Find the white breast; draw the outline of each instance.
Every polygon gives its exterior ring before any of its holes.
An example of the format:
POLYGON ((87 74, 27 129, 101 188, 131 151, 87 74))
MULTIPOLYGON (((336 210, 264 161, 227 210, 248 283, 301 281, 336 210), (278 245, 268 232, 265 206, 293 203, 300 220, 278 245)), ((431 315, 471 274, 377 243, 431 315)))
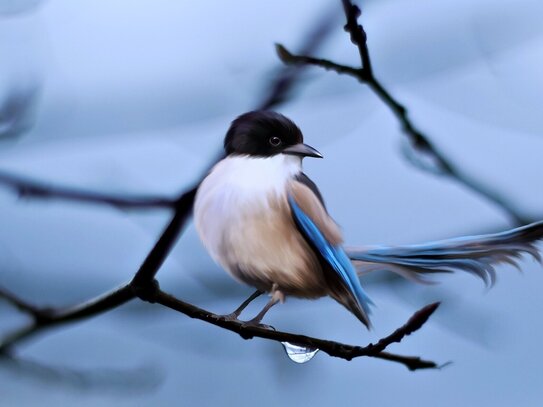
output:
POLYGON ((225 233, 233 229, 241 229, 248 219, 256 214, 264 215, 269 208, 270 200, 285 194, 285 186, 289 179, 301 171, 301 161, 298 157, 279 154, 269 158, 254 158, 246 156, 238 156, 228 157, 220 161, 211 171, 199 187, 194 204, 194 215, 196 228, 205 246, 215 260, 222 264, 220 257, 220 253, 225 233))
POLYGON ((202 183, 197 193, 194 208, 195 225, 202 241, 211 256, 237 279, 262 289, 273 283, 287 286, 303 284, 297 276, 309 267, 313 260, 307 258, 305 243, 297 231, 290 216, 286 196, 287 183, 301 171, 301 161, 299 157, 280 154, 270 158, 254 158, 243 156, 225 158, 216 165, 202 183))

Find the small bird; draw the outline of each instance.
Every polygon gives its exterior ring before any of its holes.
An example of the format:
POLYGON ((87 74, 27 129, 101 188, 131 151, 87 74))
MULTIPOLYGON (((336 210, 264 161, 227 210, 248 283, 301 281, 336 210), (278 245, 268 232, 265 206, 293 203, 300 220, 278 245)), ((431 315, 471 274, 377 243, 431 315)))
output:
MULTIPOLYGON (((233 121, 224 139, 225 157, 214 166, 199 186, 195 199, 194 214, 196 229, 204 245, 214 260, 239 281, 270 294, 270 300, 258 315, 249 322, 259 324, 265 314, 272 306, 290 296, 313 299, 329 295, 351 312, 367 327, 371 327, 369 316, 372 302, 361 286, 358 275, 375 270, 387 270, 418 282, 426 282, 425 274, 463 270, 477 275, 489 284, 495 280, 494 265, 505 262, 517 265, 516 261, 523 251, 541 261, 535 242, 543 237, 543 223, 536 223, 520 228, 497 234, 448 240, 420 245, 397 247, 352 247, 344 249, 341 230, 328 213, 321 194, 314 182, 302 170, 302 160, 306 157, 323 158, 319 152, 303 142, 302 132, 291 120, 278 113, 270 111, 253 111, 241 115, 233 121)), ((232 314, 236 318, 252 297, 232 314)))

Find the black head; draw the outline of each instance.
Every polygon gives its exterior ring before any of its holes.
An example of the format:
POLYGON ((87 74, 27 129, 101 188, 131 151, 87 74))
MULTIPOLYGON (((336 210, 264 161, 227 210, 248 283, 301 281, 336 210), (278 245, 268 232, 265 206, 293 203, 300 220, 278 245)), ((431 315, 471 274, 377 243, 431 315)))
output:
POLYGON ((253 111, 241 115, 233 121, 225 137, 224 144, 225 151, 227 155, 248 155, 258 157, 270 157, 279 154, 291 154, 305 156, 322 157, 315 149, 303 144, 303 136, 296 124, 286 117, 278 113, 271 111, 253 111))

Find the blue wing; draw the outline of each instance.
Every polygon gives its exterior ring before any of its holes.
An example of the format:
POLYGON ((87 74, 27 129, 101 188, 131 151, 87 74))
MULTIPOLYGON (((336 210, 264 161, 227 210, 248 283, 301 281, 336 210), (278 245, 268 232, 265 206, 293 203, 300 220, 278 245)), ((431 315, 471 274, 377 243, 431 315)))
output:
POLYGON ((302 210, 293 197, 289 194, 288 198, 293 216, 298 226, 305 237, 326 261, 339 277, 345 286, 354 297, 358 304, 365 314, 365 318, 369 325, 368 316, 371 312, 369 306, 374 304, 362 288, 355 269, 350 260, 343 249, 340 245, 333 245, 328 242, 324 235, 317 226, 306 213, 302 210))

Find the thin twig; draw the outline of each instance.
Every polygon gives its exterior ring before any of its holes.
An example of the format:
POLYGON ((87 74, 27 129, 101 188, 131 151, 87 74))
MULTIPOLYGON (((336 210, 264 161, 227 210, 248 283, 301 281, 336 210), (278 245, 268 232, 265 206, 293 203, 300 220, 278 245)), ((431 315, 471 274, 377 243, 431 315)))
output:
POLYGON ((374 351, 380 352, 385 350, 389 345, 395 342, 399 343, 404 337, 409 335, 421 328, 432 314, 436 311, 440 304, 440 302, 435 302, 424 307, 412 315, 410 319, 401 327, 397 329, 390 335, 378 341, 378 343, 372 346, 374 351))
MULTIPOLYGON (((369 86, 372 91, 386 104, 400 122, 404 133, 413 147, 420 153, 431 157, 438 169, 437 173, 447 176, 501 208, 515 225, 523 225, 532 222, 533 220, 520 214, 514 207, 514 205, 496 191, 460 170, 451 160, 430 141, 429 137, 419 130, 413 123, 409 117, 408 111, 405 106, 398 102, 374 75, 367 45, 367 36, 362 26, 358 24, 358 18, 361 14, 360 9, 349 0, 342 0, 347 22, 345 29, 350 35, 351 40, 358 48, 362 67, 357 68, 344 65, 325 59, 316 58, 303 54, 295 55, 289 52, 283 45, 277 44, 276 48, 279 58, 287 65, 305 66, 311 65, 334 71, 339 74, 348 75, 369 86)), ((418 165, 422 169, 428 170, 428 166, 418 165)))
MULTIPOLYGON (((146 196, 118 196, 66 187, 49 185, 17 175, 4 172, 0 172, 0 184, 12 189, 21 197, 34 199, 49 200, 57 199, 83 203, 100 204, 110 205, 119 209, 132 209, 136 210, 153 209, 175 209, 178 200, 164 197, 146 196)), ((292 91, 299 81, 304 67, 284 67, 278 75, 271 81, 265 94, 257 104, 256 110, 267 110, 275 107, 288 100, 291 96, 292 91)), ((315 24, 313 29, 305 37, 304 43, 300 49, 301 53, 311 53, 317 50, 334 26, 334 19, 327 13, 315 24)), ((220 153, 217 159, 211 162, 213 163, 222 157, 220 153)))
POLYGON ((135 298, 134 289, 128 284, 90 300, 72 307, 60 308, 38 308, 34 306, 30 306, 18 299, 12 294, 8 297, 3 296, 8 292, 0 289, 0 296, 17 305, 23 305, 20 309, 33 317, 33 321, 28 325, 8 335, 4 338, 0 340, 0 354, 5 353, 9 353, 15 345, 34 336, 44 330, 52 327, 97 315, 115 308, 135 298))
POLYGON ((183 227, 190 217, 196 186, 180 196, 176 203, 176 208, 174 216, 149 253, 131 282, 109 293, 71 308, 41 309, 27 304, 8 291, 0 290, 0 295, 34 317, 33 323, 13 333, 0 341, 0 353, 9 351, 15 344, 36 334, 46 328, 96 315, 116 307, 136 297, 146 301, 150 301, 149 293, 154 292, 156 283, 154 277, 176 241, 183 227))
POLYGON ((39 84, 32 80, 28 82, 25 80, 12 88, 5 99, 0 103, 0 139, 4 140, 7 139, 17 137, 29 130, 32 126, 33 122, 33 109, 36 103, 37 98, 40 92, 40 88, 39 84))
POLYGON ((174 208, 176 203, 175 199, 170 199, 161 197, 143 196, 117 196, 94 192, 86 191, 80 189, 49 185, 17 175, 10 174, 6 172, 0 172, 0 184, 13 189, 20 197, 45 200, 59 199, 76 202, 110 205, 119 209, 170 209, 174 208))
POLYGON ((34 305, 27 302, 10 291, 0 286, 0 298, 11 304, 21 311, 28 313, 32 315, 39 313, 39 308, 34 305))
MULTIPOLYGON (((282 69, 278 75, 272 80, 265 95, 256 106, 256 110, 269 110, 281 104, 290 99, 292 91, 298 83, 305 68, 304 66, 297 66, 286 69, 282 69)), ((304 42, 300 48, 300 53, 305 54, 311 54, 317 50, 328 36, 334 26, 335 19, 329 13, 325 13, 321 18, 305 36, 304 42)))

